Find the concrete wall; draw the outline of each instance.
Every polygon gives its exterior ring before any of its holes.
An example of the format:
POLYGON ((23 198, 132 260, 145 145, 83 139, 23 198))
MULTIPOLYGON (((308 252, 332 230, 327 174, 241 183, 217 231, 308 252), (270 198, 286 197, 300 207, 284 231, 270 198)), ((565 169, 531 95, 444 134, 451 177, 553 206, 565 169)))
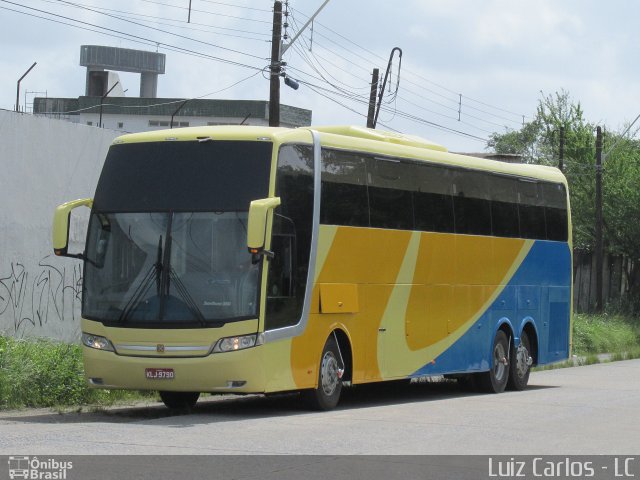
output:
MULTIPOLYGON (((79 260, 53 257, 51 242, 51 227, 53 212, 56 206, 68 200, 92 196, 107 149, 118 132, 41 117, 0 110, 0 333, 20 337, 31 336, 55 338, 74 342, 79 335, 80 298, 82 282, 82 270, 79 260)), ((82 215, 72 215, 70 253, 83 251, 88 209, 83 209, 82 215)))

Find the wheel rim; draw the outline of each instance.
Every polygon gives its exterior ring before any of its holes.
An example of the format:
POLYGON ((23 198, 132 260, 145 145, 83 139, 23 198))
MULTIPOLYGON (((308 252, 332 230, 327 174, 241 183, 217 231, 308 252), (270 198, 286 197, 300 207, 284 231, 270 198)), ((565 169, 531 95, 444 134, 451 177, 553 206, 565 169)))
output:
POLYGON ((507 367, 506 362, 506 354, 505 349, 502 343, 498 343, 494 349, 494 365, 493 370, 495 379, 498 381, 502 381, 505 375, 507 367))
POLYGON ((332 352, 328 351, 325 354, 322 360, 321 369, 321 386, 323 391, 326 396, 332 396, 339 384, 338 369, 338 364, 336 358, 332 352))
POLYGON ((520 346, 518 347, 516 359, 516 372, 519 377, 523 378, 526 376, 529 366, 528 362, 529 354, 527 347, 521 342, 520 346))

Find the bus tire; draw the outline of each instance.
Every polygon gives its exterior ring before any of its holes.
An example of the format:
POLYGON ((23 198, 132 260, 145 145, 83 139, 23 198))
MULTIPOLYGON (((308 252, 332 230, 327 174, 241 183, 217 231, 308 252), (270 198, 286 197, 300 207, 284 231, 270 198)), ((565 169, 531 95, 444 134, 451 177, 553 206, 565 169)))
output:
POLYGON ((318 384, 317 388, 303 391, 302 394, 305 401, 311 409, 325 411, 335 408, 338 403, 340 397, 342 386, 342 381, 338 371, 340 367, 340 353, 334 337, 330 336, 324 346, 320 360, 318 376, 318 384))
POLYGON ((161 391, 159 393, 162 400, 166 407, 173 410, 180 410, 193 408, 196 404, 200 394, 199 392, 183 392, 161 391))
POLYGON ((506 335, 503 330, 499 330, 495 337, 492 350, 490 370, 479 375, 478 379, 482 390, 489 393, 500 393, 504 391, 507 385, 510 371, 509 362, 509 343, 506 335))
POLYGON ((520 391, 524 390, 528 383, 530 373, 531 359, 531 344, 527 333, 523 331, 521 335, 519 349, 512 349, 511 357, 509 377, 507 388, 511 390, 520 391))

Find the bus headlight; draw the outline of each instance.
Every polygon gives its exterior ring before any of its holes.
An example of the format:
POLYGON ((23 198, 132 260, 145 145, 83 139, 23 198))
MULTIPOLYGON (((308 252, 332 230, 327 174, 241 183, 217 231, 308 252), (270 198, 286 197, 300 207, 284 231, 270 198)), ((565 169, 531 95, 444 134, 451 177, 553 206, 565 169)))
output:
POLYGON ((107 338, 100 336, 89 334, 83 332, 81 338, 82 343, 86 346, 92 348, 105 351, 109 351, 113 352, 114 348, 110 341, 107 338))
POLYGON ((263 344, 264 340, 264 334, 252 334, 248 335, 222 338, 216 342, 213 349, 213 353, 218 353, 234 351, 249 348, 263 344))

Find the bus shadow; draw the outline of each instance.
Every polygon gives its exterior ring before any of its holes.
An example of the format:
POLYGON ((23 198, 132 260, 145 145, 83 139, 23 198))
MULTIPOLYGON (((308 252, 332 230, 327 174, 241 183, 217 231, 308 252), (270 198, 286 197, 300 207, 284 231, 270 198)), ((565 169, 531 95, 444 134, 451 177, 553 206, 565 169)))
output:
MULTIPOLYGON (((161 402, 112 407, 90 407, 75 411, 48 411, 29 416, 28 411, 9 415, 0 415, 0 421, 53 424, 102 422, 107 423, 143 423, 158 420, 160 425, 182 428, 192 425, 264 418, 314 414, 318 413, 308 409, 297 393, 284 393, 271 395, 221 396, 204 396, 193 409, 178 411, 166 409, 161 402)), ((380 407, 420 402, 426 402, 475 396, 485 396, 490 394, 473 391, 464 390, 454 381, 432 381, 413 383, 393 381, 382 383, 362 385, 344 389, 338 406, 335 411, 347 411, 373 407, 380 407)), ((526 391, 539 390, 560 387, 544 385, 530 385, 526 391)), ((526 392, 507 392, 506 395, 518 395, 526 392)))

